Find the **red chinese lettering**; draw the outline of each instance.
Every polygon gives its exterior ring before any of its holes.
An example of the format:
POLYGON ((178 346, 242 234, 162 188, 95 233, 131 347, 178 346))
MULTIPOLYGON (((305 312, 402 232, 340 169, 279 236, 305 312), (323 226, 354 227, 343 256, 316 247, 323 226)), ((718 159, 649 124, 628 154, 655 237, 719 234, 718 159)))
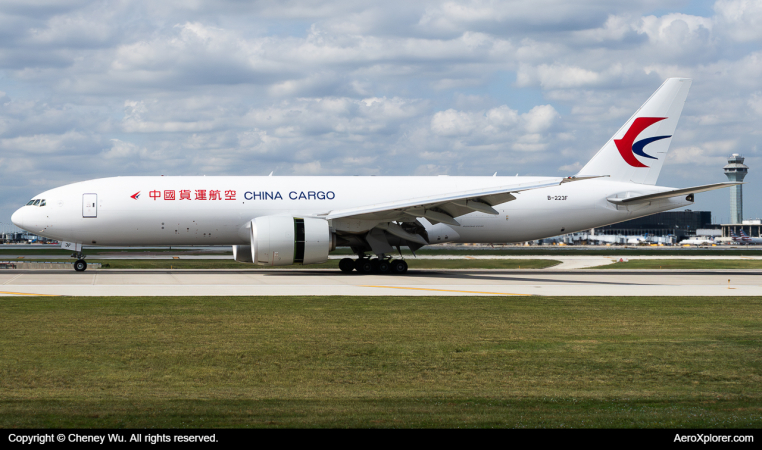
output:
POLYGON ((225 193, 225 200, 236 200, 236 191, 234 190, 226 190, 225 193))
POLYGON ((196 190, 195 193, 195 200, 207 200, 206 194, 206 190, 196 190))
POLYGON ((209 200, 221 200, 220 190, 210 190, 209 193, 209 200))
POLYGON ((175 191, 173 190, 165 190, 164 193, 164 200, 175 200, 175 191))
POLYGON ((190 190, 180 190, 180 200, 191 200, 190 195, 190 190))
POLYGON ((156 190, 152 190, 151 192, 150 190, 149 196, 155 200, 156 200, 161 197, 161 191, 156 190))

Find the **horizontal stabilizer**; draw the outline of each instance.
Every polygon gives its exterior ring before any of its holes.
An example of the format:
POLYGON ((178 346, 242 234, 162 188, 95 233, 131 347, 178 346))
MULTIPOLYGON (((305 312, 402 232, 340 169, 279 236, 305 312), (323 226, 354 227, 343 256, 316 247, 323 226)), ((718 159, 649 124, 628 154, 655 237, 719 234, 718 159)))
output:
POLYGON ((658 199, 667 198, 698 193, 741 184, 744 184, 740 182, 721 182, 723 183, 718 183, 693 187, 673 190, 657 193, 625 198, 607 198, 608 201, 615 204, 628 204, 652 201, 658 199))

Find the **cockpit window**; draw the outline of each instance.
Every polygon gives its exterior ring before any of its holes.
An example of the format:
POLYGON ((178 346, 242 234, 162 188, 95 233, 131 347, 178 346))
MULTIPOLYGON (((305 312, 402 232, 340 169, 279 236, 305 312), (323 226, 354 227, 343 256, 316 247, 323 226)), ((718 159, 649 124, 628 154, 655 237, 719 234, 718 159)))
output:
POLYGON ((35 200, 33 199, 29 201, 26 205, 31 205, 33 204, 35 200))
POLYGON ((40 201, 40 199, 38 199, 34 201, 33 205, 35 206, 39 205, 40 201))
POLYGON ((46 206, 46 200, 44 199, 42 199, 39 206, 41 207, 46 206))

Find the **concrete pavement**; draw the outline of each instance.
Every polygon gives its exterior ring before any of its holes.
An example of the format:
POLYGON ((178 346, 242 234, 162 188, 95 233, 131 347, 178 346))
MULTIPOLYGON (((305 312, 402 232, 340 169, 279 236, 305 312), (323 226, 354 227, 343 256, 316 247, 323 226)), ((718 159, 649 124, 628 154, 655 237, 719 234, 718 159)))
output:
POLYGON ((403 296, 440 295, 490 295, 499 296, 522 295, 573 296, 762 296, 762 270, 701 271, 667 270, 654 271, 586 270, 412 270, 403 276, 346 274, 333 270, 112 270, 72 271, 9 271, 0 273, 0 295, 135 296, 179 296, 330 295, 368 296, 391 295, 403 296))

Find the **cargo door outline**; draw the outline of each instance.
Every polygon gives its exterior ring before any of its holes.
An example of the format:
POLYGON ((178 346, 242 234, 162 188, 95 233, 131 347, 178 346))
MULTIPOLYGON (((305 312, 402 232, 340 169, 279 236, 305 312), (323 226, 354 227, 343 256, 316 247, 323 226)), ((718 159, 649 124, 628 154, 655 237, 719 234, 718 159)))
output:
POLYGON ((82 201, 82 218, 97 218, 97 194, 93 193, 84 193, 82 201))

